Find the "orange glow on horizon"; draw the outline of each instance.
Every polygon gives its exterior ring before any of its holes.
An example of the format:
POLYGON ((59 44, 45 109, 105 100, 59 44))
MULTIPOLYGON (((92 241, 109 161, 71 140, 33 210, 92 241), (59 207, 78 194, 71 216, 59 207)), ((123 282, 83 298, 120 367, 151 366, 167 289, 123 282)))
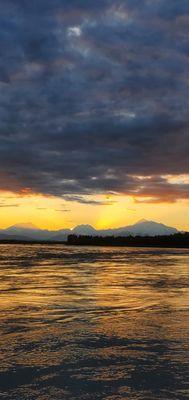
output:
POLYGON ((57 230, 63 228, 72 228, 77 225, 82 224, 89 224, 98 229, 119 227, 132 224, 143 218, 164 223, 169 226, 173 226, 181 230, 189 230, 189 202, 183 200, 176 203, 166 203, 150 204, 143 202, 136 202, 134 198, 130 196, 118 195, 99 195, 93 196, 93 201, 102 202, 102 205, 86 204, 82 204, 76 201, 67 201, 58 197, 27 194, 15 194, 8 192, 0 192, 0 228, 6 228, 14 224, 30 222, 42 229, 57 230))

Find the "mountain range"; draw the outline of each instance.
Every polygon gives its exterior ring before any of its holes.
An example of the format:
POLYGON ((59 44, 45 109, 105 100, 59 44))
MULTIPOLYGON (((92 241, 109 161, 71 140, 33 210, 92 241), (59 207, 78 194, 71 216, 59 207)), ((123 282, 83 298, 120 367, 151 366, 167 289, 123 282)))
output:
POLYGON ((0 240, 34 241, 58 241, 62 242, 67 240, 68 235, 73 234, 79 236, 79 235, 94 236, 131 236, 129 235, 136 236, 138 235, 143 236, 154 236, 169 235, 177 233, 179 231, 175 228, 167 226, 161 223, 156 222, 152 221, 142 220, 135 223, 135 224, 118 228, 97 230, 90 225, 79 225, 72 229, 62 229, 54 231, 46 230, 41 229, 31 223, 23 223, 14 225, 9 227, 5 229, 0 229, 0 240))

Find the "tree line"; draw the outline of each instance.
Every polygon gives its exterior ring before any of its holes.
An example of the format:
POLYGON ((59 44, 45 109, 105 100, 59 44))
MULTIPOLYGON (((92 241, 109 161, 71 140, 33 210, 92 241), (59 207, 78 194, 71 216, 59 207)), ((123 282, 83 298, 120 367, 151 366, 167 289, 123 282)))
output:
POLYGON ((122 246, 145 247, 164 247, 185 248, 189 248, 189 233, 176 233, 176 234, 160 236, 130 236, 124 237, 120 236, 114 237, 116 236, 105 236, 107 237, 98 236, 72 235, 74 234, 68 236, 67 243, 69 245, 78 245, 101 246, 122 246))

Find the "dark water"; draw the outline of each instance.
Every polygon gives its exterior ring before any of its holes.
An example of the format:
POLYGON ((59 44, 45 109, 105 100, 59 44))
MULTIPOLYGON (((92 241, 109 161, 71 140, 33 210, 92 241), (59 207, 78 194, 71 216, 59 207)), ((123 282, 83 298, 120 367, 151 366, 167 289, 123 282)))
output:
POLYGON ((96 400, 100 399, 113 400, 127 399, 136 400, 176 399, 180 400, 189 398, 188 382, 189 318, 188 308, 189 304, 188 288, 189 250, 97 248, 87 248, 55 246, 0 245, 0 280, 1 298, 0 329, 1 333, 0 342, 0 395, 1 399, 36 400, 71 400, 96 400))

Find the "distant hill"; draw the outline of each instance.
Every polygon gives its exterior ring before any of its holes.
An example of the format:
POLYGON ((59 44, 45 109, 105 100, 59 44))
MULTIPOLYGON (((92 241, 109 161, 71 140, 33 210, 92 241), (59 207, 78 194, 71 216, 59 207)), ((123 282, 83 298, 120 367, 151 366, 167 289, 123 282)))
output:
POLYGON ((53 236, 57 234, 57 231, 53 231, 45 230, 39 228, 31 223, 21 223, 9 227, 3 230, 0 230, 0 235, 9 235, 10 239, 12 236, 13 240, 20 240, 20 237, 22 237, 22 240, 40 240, 50 240, 53 236))
POLYGON ((113 236, 117 237, 120 236, 125 237, 130 236, 158 236, 169 235, 177 233, 179 231, 175 228, 167 226, 161 223, 159 223, 152 221, 142 220, 132 225, 119 228, 98 230, 90 225, 79 225, 72 229, 62 229, 55 231, 46 230, 40 229, 36 226, 29 222, 27 223, 16 224, 5 229, 0 230, 0 240, 3 240, 3 236, 11 238, 14 240, 21 240, 54 241, 66 241, 69 235, 72 234, 78 236, 103 236, 101 237, 113 236))
POLYGON ((147 236, 167 235, 173 234, 178 232, 179 231, 175 228, 170 227, 165 225, 161 223, 158 223, 153 221, 141 220, 135 224, 127 227, 127 231, 128 229, 130 233, 135 236, 137 235, 144 236, 149 235, 147 236))
POLYGON ((98 231, 95 229, 90 225, 79 225, 75 227, 72 231, 73 234, 78 235, 96 235, 98 231))
POLYGON ((6 229, 8 231, 26 230, 38 230, 39 228, 35 226, 35 225, 30 222, 26 223, 24 223, 16 224, 11 226, 6 229))
POLYGON ((12 235, 14 234, 9 235, 5 233, 1 233, 0 231, 0 241, 21 241, 19 242, 26 241, 30 241, 31 239, 32 238, 27 238, 29 237, 22 235, 24 236, 18 235, 12 235))

